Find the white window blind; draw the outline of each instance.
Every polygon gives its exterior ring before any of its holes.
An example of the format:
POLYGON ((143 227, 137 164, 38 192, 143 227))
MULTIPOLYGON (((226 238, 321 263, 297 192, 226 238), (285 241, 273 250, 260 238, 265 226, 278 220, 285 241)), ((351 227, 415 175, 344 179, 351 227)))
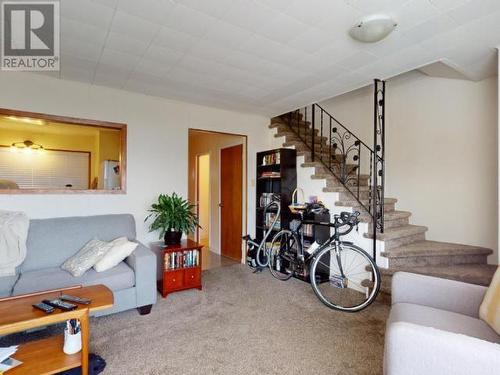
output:
POLYGON ((90 154, 85 152, 73 152, 45 150, 42 152, 36 152, 26 153, 23 149, 13 153, 9 148, 0 147, 0 179, 4 179, 13 181, 21 188, 46 189, 65 189, 67 185, 72 185, 71 189, 89 189, 89 168, 90 154))

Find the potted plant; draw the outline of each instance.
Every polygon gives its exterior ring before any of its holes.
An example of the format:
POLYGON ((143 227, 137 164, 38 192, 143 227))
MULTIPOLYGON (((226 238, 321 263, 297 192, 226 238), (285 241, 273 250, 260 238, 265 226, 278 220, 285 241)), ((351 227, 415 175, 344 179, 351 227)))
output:
POLYGON ((194 231, 198 226, 198 217, 193 211, 194 205, 175 193, 171 195, 165 194, 160 194, 156 203, 153 203, 148 211, 150 214, 146 217, 145 221, 152 217, 153 220, 149 227, 149 231, 160 230, 159 239, 163 237, 166 245, 179 244, 183 233, 189 234, 194 231))

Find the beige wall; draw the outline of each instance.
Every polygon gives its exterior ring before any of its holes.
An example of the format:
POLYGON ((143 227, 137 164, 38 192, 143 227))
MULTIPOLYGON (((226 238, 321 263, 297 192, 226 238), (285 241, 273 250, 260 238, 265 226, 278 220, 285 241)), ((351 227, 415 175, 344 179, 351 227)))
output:
POLYGON ((255 206, 254 198, 255 188, 252 182, 255 177, 255 152, 269 148, 268 128, 269 119, 265 117, 179 102, 119 90, 60 80, 45 76, 21 72, 0 72, 0 107, 123 123, 128 123, 127 193, 111 195, 99 194, 87 195, 0 195, 0 208, 8 210, 23 210, 32 218, 118 213, 132 213, 136 218, 138 238, 147 243, 158 238, 158 234, 148 234, 147 225, 144 221, 148 207, 159 194, 176 192, 186 197, 188 192, 188 128, 197 128, 225 132, 231 132, 248 135, 249 171, 248 199, 249 209, 248 231, 253 234, 255 206))
MULTIPOLYGON (((196 201, 196 155, 210 154, 210 210, 211 214, 210 223, 210 247, 213 252, 220 253, 220 209, 218 205, 220 202, 220 150, 229 147, 244 143, 244 137, 240 136, 194 131, 190 131, 189 144, 189 201, 196 201)), ((246 211, 246 183, 245 178, 247 161, 245 147, 243 153, 243 162, 244 166, 243 175, 243 184, 244 188, 243 195, 243 225, 245 225, 246 211)), ((253 156, 251 163, 255 170, 254 160, 253 156)), ((248 224, 253 227, 254 219, 248 224)))
MULTIPOLYGON (((495 264, 499 261, 497 236, 498 232, 497 125, 497 76, 478 82, 429 77, 416 72, 412 72, 387 81, 386 112, 386 196, 398 198, 397 209, 413 212, 412 223, 429 226, 427 239, 484 246, 494 249, 495 253, 489 260, 495 264)), ((372 144, 373 88, 364 88, 320 103, 324 108, 369 144, 372 144)))

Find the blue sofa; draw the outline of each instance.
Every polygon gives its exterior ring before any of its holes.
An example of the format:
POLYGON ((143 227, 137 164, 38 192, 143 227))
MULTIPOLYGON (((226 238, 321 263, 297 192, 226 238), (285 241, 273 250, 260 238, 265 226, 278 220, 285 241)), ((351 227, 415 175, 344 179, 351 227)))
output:
POLYGON ((106 242, 125 235, 131 241, 136 241, 135 221, 133 216, 128 214, 110 215, 40 219, 31 220, 27 240, 27 254, 15 277, 0 277, 0 297, 11 296, 76 285, 87 285, 104 284, 113 291, 114 299, 114 305, 112 309, 101 312, 95 315, 105 315, 138 307, 140 314, 148 314, 157 297, 156 276, 156 256, 146 247, 140 243, 132 255, 112 269, 97 274, 93 268, 80 277, 74 277, 69 273, 61 269, 60 265, 68 258, 80 250, 90 239, 97 238, 106 242))

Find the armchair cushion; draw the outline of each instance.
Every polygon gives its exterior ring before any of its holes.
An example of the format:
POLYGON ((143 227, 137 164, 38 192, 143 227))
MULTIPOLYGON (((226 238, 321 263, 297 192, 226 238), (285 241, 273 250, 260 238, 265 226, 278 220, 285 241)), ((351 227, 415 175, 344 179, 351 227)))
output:
POLYGON ((426 306, 467 315, 475 318, 479 318, 479 307, 485 295, 487 288, 483 286, 475 285, 452 280, 438 278, 424 275, 402 272, 398 272, 394 274, 392 281, 392 304, 403 303, 411 303, 419 305, 426 306))
POLYGON ((404 303, 399 303, 392 306, 388 324, 399 322, 405 322, 417 325, 435 328, 441 330, 473 337, 495 343, 500 343, 500 338, 484 321, 469 316, 426 306, 404 303))

